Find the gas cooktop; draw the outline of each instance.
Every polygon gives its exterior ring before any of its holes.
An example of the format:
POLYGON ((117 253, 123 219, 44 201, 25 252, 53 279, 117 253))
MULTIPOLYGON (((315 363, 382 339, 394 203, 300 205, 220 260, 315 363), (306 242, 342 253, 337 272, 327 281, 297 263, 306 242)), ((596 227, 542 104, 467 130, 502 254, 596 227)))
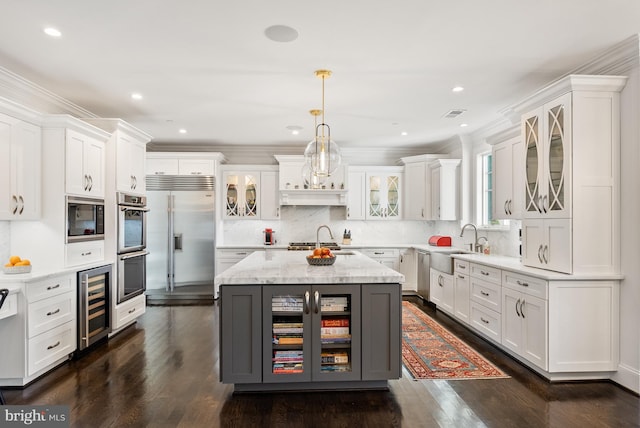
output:
MULTIPOLYGON (((316 246, 316 242, 290 242, 288 246, 288 250, 313 250, 316 246)), ((333 242, 319 242, 320 247, 325 247, 331 250, 340 250, 341 248, 337 243, 333 242)))

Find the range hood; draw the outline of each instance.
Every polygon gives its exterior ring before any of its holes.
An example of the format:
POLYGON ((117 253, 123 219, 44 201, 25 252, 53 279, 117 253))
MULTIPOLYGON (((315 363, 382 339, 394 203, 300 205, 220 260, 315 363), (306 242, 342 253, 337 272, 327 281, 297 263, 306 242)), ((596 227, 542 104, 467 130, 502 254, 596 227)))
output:
POLYGON ((280 205, 315 206, 347 206, 347 188, 346 177, 347 166, 343 163, 337 170, 325 183, 326 189, 305 189, 305 184, 302 175, 302 170, 304 163, 304 155, 276 155, 275 157, 279 164, 279 199, 280 205))
POLYGON ((280 189, 280 205, 303 205, 342 206, 346 206, 347 202, 347 190, 343 189, 338 190, 324 189, 280 189))

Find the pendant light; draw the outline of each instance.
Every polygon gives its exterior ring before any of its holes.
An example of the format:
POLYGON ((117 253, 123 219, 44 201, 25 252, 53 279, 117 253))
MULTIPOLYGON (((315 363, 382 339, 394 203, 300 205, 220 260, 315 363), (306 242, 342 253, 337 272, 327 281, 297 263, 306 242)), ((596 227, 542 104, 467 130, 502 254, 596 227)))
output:
MULTIPOLYGON (((321 189, 324 184, 325 184, 327 177, 317 175, 312 172, 310 159, 305 158, 305 162, 302 168, 302 174, 303 184, 305 189, 321 189)), ((314 131, 317 126, 317 120, 318 116, 323 112, 319 109, 313 109, 308 112, 314 117, 314 131)))
POLYGON ((315 127, 315 137, 307 146, 304 153, 306 163, 308 163, 312 176, 323 178, 329 177, 339 166, 341 161, 341 157, 338 145, 331 140, 330 126, 325 123, 324 87, 325 79, 331 76, 331 70, 316 70, 315 75, 322 79, 322 108, 321 113, 323 122, 315 127))

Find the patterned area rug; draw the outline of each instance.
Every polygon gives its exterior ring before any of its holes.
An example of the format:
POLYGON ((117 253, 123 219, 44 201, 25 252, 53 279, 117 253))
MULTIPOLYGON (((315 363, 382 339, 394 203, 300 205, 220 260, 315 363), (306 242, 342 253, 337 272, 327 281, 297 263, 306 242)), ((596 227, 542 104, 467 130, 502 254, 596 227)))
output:
POLYGON ((407 301, 403 301, 402 328, 402 362, 415 379, 444 379, 449 380, 472 379, 509 378, 506 374, 492 364, 438 323, 413 304, 407 301))

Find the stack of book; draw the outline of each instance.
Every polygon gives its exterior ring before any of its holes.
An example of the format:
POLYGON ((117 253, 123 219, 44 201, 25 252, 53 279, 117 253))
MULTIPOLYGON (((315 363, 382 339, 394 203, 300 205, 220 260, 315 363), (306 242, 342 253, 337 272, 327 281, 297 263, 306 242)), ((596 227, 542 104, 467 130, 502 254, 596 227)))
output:
POLYGON ((344 318, 333 317, 329 318, 323 318, 321 321, 321 327, 320 332, 322 344, 339 343, 350 343, 351 339, 349 323, 349 318, 344 318))
POLYGON ((303 322, 274 322, 272 326, 273 336, 273 343, 281 345, 299 345, 303 343, 303 322))
POLYGON ((349 310, 348 298, 345 296, 331 296, 325 297, 323 296, 321 300, 321 312, 343 312, 349 310))
POLYGON ((273 363, 273 373, 282 374, 303 373, 303 350, 279 350, 274 352, 273 363))
POLYGON ((328 372, 346 372, 351 370, 351 367, 349 363, 349 354, 345 351, 323 351, 321 354, 321 371, 328 372))
POLYGON ((273 296, 272 299, 272 312, 303 312, 303 299, 301 296, 297 297, 287 296, 273 296))

